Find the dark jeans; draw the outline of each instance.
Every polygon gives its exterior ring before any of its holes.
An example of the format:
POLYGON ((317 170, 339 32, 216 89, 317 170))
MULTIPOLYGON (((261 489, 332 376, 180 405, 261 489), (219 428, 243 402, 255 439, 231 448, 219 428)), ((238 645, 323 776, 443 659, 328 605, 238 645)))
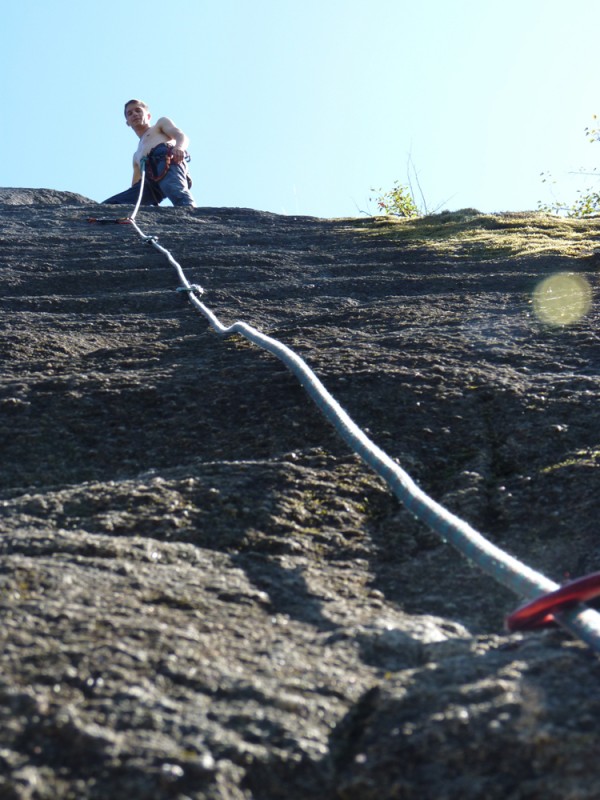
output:
MULTIPOLYGON (((148 156, 149 163, 146 167, 146 173, 141 205, 150 205, 157 206, 166 198, 170 200, 174 206, 195 206, 194 200, 190 190, 191 181, 188 180, 188 173, 185 161, 178 164, 171 164, 166 174, 158 182, 152 179, 151 175, 162 176, 166 165, 167 145, 161 144, 154 148, 148 156)), ((139 196, 140 186, 140 180, 128 189, 105 200, 103 204, 136 204, 139 196)))

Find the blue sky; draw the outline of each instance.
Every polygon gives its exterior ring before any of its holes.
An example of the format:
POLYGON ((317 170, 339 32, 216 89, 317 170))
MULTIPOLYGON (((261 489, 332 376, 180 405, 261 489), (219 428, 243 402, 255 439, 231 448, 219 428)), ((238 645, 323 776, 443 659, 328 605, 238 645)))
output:
POLYGON ((583 131, 600 109, 600 85, 595 64, 600 16, 599 0, 427 0, 186 0, 173 4, 148 0, 21 0, 3 7, 2 30, 2 186, 43 187, 77 192, 98 201, 129 186, 136 136, 124 123, 122 104, 132 96, 146 100, 155 118, 166 114, 190 136, 195 197, 199 206, 244 206, 277 213, 340 217, 376 211, 371 189, 390 189, 396 180, 406 182, 411 160, 429 209, 474 207, 486 212, 531 209, 551 197, 539 174, 549 170, 558 181, 557 194, 572 200, 585 181, 568 173, 600 164, 600 143, 589 144, 583 131))

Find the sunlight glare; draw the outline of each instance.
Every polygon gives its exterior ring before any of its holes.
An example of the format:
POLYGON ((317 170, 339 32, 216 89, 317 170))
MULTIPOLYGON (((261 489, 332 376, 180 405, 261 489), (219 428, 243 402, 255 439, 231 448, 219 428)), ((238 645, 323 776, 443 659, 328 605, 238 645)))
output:
POLYGON ((582 318, 591 309, 592 295, 591 288, 586 278, 580 275, 572 273, 557 273, 546 278, 538 284, 533 295, 533 309, 539 320, 549 325, 556 326, 562 326, 571 324, 582 318))

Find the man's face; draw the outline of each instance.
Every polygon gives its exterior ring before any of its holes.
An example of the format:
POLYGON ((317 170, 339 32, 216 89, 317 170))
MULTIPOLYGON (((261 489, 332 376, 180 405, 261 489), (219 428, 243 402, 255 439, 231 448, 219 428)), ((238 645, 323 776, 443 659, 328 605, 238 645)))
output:
POLYGON ((126 124, 131 127, 135 127, 141 124, 144 125, 149 124, 151 115, 147 109, 137 104, 131 104, 127 106, 125 114, 126 124))

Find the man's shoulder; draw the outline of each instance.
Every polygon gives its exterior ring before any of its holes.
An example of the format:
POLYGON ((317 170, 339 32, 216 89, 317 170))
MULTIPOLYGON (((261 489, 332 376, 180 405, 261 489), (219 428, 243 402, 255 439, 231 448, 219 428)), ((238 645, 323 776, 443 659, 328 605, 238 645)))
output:
POLYGON ((156 121, 152 127, 157 130, 164 130, 166 126, 167 129, 175 127, 173 120, 166 116, 162 116, 156 121))

